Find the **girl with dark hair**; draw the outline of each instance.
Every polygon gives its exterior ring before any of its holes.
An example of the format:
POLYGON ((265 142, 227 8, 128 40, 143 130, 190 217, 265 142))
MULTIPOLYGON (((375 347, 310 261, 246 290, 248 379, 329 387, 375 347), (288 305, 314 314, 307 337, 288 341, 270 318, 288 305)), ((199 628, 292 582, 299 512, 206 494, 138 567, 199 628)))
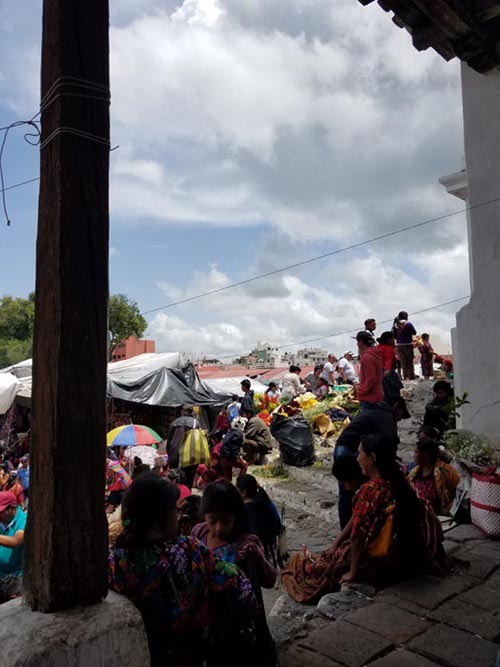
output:
MULTIPOLYGON (((134 481, 125 494, 122 505, 123 529, 109 553, 109 583, 111 589, 128 597, 142 613, 150 649, 152 667, 175 665, 179 667, 228 666, 234 662, 234 653, 245 638, 252 635, 255 621, 255 600, 249 580, 192 537, 177 536, 179 490, 176 486, 153 474, 146 474, 134 481)), ((254 663, 242 662, 249 667, 254 663)))
POLYGON ((276 570, 266 558, 263 546, 257 535, 251 533, 248 516, 243 500, 236 487, 224 480, 219 480, 207 486, 202 497, 202 512, 206 522, 195 527, 192 533, 218 557, 228 563, 237 565, 249 577, 258 605, 256 626, 255 663, 267 667, 275 665, 276 655, 275 646, 267 625, 261 587, 272 588, 276 581, 276 570))
POLYGON ((428 439, 424 439, 417 442, 414 456, 416 465, 409 471, 408 480, 415 490, 419 498, 428 502, 436 514, 447 515, 450 511, 455 497, 456 489, 460 480, 460 476, 453 466, 439 460, 440 454, 438 442, 428 439))
POLYGON ((249 474, 242 474, 236 480, 236 486, 243 499, 244 505, 248 516, 249 526, 251 531, 258 536, 264 547, 266 558, 273 563, 276 568, 278 564, 277 539, 282 529, 281 521, 278 510, 264 489, 258 483, 255 477, 249 474))
POLYGON ((358 461, 362 475, 369 480, 362 484, 354 497, 352 518, 330 549, 316 556, 309 553, 293 555, 287 571, 283 573, 283 580, 290 597, 299 602, 314 603, 325 594, 338 590, 342 582, 365 581, 377 587, 381 587, 428 566, 430 559, 421 527, 425 521, 425 509, 406 480, 395 458, 393 447, 387 447, 380 435, 362 435, 358 453, 358 461))

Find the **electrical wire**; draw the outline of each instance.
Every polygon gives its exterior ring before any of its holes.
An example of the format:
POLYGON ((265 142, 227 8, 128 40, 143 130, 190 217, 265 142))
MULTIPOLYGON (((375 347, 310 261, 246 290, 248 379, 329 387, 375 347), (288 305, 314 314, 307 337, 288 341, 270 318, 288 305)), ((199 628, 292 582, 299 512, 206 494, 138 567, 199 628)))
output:
POLYGON ((11 185, 1 189, 0 192, 4 192, 23 186, 40 180, 40 177, 36 177, 22 182, 11 185))
MULTIPOLYGON (((360 327, 349 330, 339 331, 323 336, 311 339, 303 340, 278 346, 274 348, 279 350, 298 345, 305 345, 344 335, 356 334, 360 331, 360 327)), ((415 316, 451 305, 470 298, 470 294, 459 298, 448 301, 410 313, 409 316, 415 316)), ((238 358, 247 354, 247 352, 240 354, 234 354, 217 357, 221 359, 238 358)), ((379 320, 375 318, 378 325, 382 324, 393 323, 394 318, 390 318, 385 320, 379 320)))
POLYGON ((6 191, 32 182, 38 179, 33 179, 7 187, 5 187, 3 168, 3 155, 7 139, 10 131, 15 128, 26 125, 35 128, 35 133, 27 132, 24 136, 24 140, 31 145, 40 145, 40 150, 42 150, 59 135, 64 133, 75 135, 81 138, 103 144, 110 150, 115 150, 118 146, 112 148, 109 140, 87 132, 78 128, 64 127, 56 128, 41 144, 41 121, 36 119, 51 105, 60 97, 75 97, 110 103, 111 95, 109 87, 104 85, 83 79, 70 76, 61 76, 49 88, 41 101, 39 111, 27 120, 16 121, 0 128, 0 132, 4 132, 0 147, 0 189, 4 214, 8 227, 11 223, 7 208, 6 191), (77 92, 70 90, 61 90, 67 87, 77 88, 77 92))
POLYGON ((170 308, 188 303, 208 296, 212 296, 243 285, 293 269, 330 257, 335 256, 348 251, 362 247, 381 240, 389 238, 408 231, 413 230, 450 217, 485 206, 495 203, 500 201, 500 197, 439 216, 365 240, 352 244, 348 246, 301 261, 224 286, 210 290, 151 309, 142 312, 142 316, 170 308))

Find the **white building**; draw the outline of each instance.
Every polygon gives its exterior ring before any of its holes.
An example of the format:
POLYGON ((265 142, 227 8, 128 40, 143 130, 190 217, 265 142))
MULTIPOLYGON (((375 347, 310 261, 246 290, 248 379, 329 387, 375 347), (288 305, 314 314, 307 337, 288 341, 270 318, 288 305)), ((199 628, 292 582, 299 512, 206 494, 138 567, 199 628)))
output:
POLYGON ((320 363, 325 363, 328 355, 328 351, 320 348, 303 348, 293 352, 287 352, 282 356, 281 361, 286 364, 302 366, 313 366, 320 363))
POLYGON ((457 313, 457 327, 452 330, 452 338, 455 373, 455 390, 458 395, 468 392, 470 404, 461 408, 461 427, 500 438, 500 355, 496 348, 500 325, 500 113, 500 67, 480 75, 463 63, 462 68, 462 83, 466 169, 439 179, 451 194, 467 202, 469 209, 467 213, 469 249, 469 264, 471 295, 470 302, 457 313))

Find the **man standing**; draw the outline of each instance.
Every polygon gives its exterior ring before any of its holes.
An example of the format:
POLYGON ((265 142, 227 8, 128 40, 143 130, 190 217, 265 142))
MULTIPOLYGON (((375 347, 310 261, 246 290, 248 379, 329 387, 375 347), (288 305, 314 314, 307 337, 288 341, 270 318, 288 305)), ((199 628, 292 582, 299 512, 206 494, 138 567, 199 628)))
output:
POLYGON ((321 376, 327 383, 330 387, 335 385, 335 372, 336 368, 337 360, 336 356, 332 353, 330 353, 327 358, 327 362, 325 362, 321 376))
POLYGON ((26 522, 26 514, 17 504, 16 496, 11 491, 1 491, 0 496, 0 604, 5 602, 14 597, 21 595, 22 583, 22 568, 24 533, 26 522))
POLYGON ((343 357, 339 361, 338 365, 339 375, 340 373, 339 383, 353 385, 356 375, 354 367, 352 363, 353 355, 351 351, 349 351, 344 353, 343 357))
POLYGON ((417 333, 412 323, 408 321, 408 313, 405 311, 400 311, 394 322, 393 333, 396 339, 398 355, 400 360, 404 379, 415 380, 414 367, 414 356, 413 337, 417 333))
POLYGON ((254 401, 254 393, 251 389, 251 383, 249 379, 243 379, 240 384, 241 389, 244 395, 241 401, 240 413, 247 411, 254 413, 256 412, 254 401))
POLYGON ((373 340, 373 345, 376 345, 376 338, 375 334, 376 326, 376 321, 374 318, 370 318, 364 321, 365 331, 371 336, 373 340))
POLYGON ((382 383, 383 373, 383 369, 382 358, 373 344, 373 340, 369 333, 365 331, 359 331, 356 337, 360 358, 360 379, 356 394, 362 409, 367 409, 378 403, 382 402, 384 398, 382 383))

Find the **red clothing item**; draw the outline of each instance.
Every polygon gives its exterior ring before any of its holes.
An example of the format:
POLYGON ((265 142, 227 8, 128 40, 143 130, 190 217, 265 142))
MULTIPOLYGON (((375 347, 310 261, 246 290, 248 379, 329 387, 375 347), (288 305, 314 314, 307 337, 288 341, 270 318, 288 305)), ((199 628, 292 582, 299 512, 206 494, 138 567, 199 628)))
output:
POLYGON ((376 348, 369 348, 363 352, 360 362, 360 382, 358 386, 357 395, 358 400, 374 403, 383 401, 384 396, 382 386, 382 378, 383 372, 382 357, 376 348))
POLYGON ((376 349, 380 355, 382 360, 383 370, 386 371, 394 371, 396 368, 396 354, 394 346, 392 345, 379 344, 376 349))

